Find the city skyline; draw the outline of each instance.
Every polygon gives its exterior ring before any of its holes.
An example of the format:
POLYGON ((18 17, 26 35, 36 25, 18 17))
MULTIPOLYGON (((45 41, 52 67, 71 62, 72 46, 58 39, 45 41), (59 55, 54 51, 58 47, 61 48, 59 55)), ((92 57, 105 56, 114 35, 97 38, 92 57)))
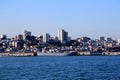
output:
POLYGON ((76 37, 87 36, 93 38, 99 38, 100 36, 111 37, 115 39, 119 39, 120 37, 119 28, 120 30, 120 4, 119 6, 120 2, 119 0, 96 0, 98 1, 92 0, 74 0, 69 1, 59 0, 58 1, 52 0, 51 1, 47 0, 41 1, 43 0, 10 0, 12 1, 5 0, 1 0, 0 3, 0 34, 5 34, 11 37, 14 37, 15 35, 23 33, 24 29, 25 30, 31 31, 33 35, 41 35, 44 33, 50 33, 50 35, 55 36, 57 36, 57 30, 60 29, 65 29, 73 39, 78 38, 76 37))
POLYGON ((7 38, 12 39, 16 39, 21 38, 19 39, 24 39, 28 36, 29 36, 33 37, 31 36, 38 37, 43 37, 43 42, 45 42, 45 43, 49 41, 51 39, 57 40, 56 39, 60 41, 62 43, 66 43, 68 41, 69 42, 71 40, 76 40, 82 38, 90 38, 92 40, 106 40, 106 41, 110 40, 114 40, 120 42, 119 40, 120 40, 120 39, 114 39, 114 38, 106 36, 100 36, 97 38, 93 38, 89 36, 80 36, 73 39, 74 38, 70 38, 72 37, 68 34, 70 33, 68 32, 64 29, 58 29, 58 32, 56 36, 54 36, 49 33, 44 33, 39 35, 35 35, 31 32, 33 31, 24 30, 24 32, 19 34, 14 34, 14 36, 10 37, 6 34, 0 34, 0 39, 5 38, 6 39, 7 38))

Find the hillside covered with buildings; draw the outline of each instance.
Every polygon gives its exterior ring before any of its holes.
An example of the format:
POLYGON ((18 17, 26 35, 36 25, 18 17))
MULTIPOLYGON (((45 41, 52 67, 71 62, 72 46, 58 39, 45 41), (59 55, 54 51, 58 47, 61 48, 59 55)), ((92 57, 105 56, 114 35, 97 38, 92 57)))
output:
POLYGON ((39 36, 31 35, 33 34, 29 31, 27 31, 25 30, 23 34, 19 34, 12 38, 8 38, 7 35, 0 35, 0 53, 7 52, 13 53, 16 52, 52 52, 50 53, 54 52, 58 53, 59 52, 67 52, 69 51, 84 52, 101 53, 104 52, 120 52, 120 40, 115 40, 111 38, 105 37, 100 37, 100 39, 94 39, 94 40, 88 37, 80 37, 75 39, 71 39, 69 35, 68 37, 68 32, 62 29, 60 30, 58 30, 58 36, 53 37, 52 35, 51 37, 49 33, 42 34, 44 35, 39 36))

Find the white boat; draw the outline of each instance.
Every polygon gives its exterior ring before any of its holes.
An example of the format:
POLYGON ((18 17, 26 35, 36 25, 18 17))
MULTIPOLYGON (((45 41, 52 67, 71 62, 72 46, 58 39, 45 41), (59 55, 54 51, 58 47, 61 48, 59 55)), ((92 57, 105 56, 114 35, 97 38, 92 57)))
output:
POLYGON ((73 56, 77 55, 77 52, 70 52, 58 53, 46 53, 38 52, 37 55, 40 56, 73 56))

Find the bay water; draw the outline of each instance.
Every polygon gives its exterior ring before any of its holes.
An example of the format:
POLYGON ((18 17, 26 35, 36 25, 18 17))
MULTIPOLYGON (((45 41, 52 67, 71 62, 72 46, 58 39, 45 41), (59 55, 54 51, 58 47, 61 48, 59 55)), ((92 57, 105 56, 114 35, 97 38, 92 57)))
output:
POLYGON ((120 56, 57 56, 49 57, 51 56, 46 57, 42 56, 43 57, 37 56, 39 57, 0 57, 0 80, 120 80, 120 56))

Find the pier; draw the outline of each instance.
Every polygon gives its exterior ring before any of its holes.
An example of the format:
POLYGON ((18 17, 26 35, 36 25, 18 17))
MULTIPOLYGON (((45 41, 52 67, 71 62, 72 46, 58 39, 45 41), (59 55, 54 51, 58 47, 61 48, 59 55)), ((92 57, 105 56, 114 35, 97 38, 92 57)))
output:
POLYGON ((1 58, 3 56, 37 56, 37 53, 31 53, 33 52, 25 53, 21 53, 18 52, 14 53, 0 53, 1 58))

